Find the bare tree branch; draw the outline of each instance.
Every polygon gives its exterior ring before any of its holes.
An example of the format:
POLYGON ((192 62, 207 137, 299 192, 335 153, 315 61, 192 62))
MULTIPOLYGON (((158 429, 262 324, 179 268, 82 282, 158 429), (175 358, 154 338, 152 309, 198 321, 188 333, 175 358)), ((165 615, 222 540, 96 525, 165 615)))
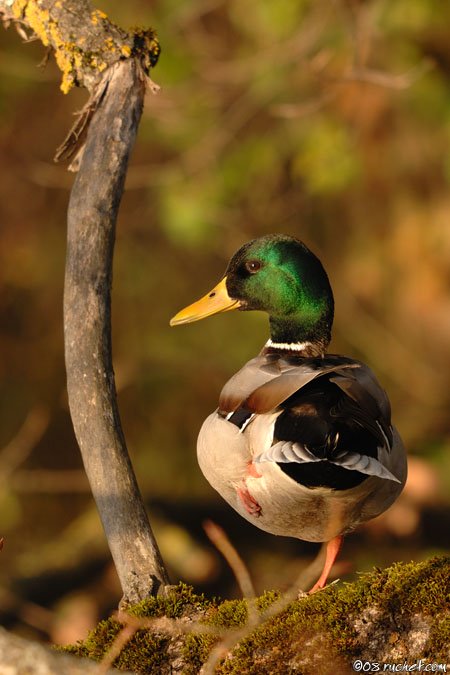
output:
POLYGON ((54 50, 57 63, 63 74, 61 89, 66 93, 74 84, 87 86, 92 96, 57 155, 66 158, 78 150, 79 171, 72 190, 68 211, 68 238, 64 302, 65 349, 69 403, 74 428, 88 477, 124 593, 122 604, 134 603, 165 588, 168 583, 168 576, 149 523, 129 457, 118 411, 111 348, 111 300, 112 266, 117 214, 122 195, 129 156, 134 143, 142 112, 147 77, 159 54, 159 46, 153 30, 137 30, 129 35, 109 21, 104 13, 93 8, 89 0, 0 0, 0 15, 6 24, 13 20, 54 50))
POLYGON ((117 406, 111 351, 110 311, 113 251, 117 213, 124 183, 129 154, 134 142, 142 110, 145 86, 137 61, 130 60, 113 66, 105 95, 91 122, 79 171, 72 190, 68 212, 68 243, 64 302, 66 361, 70 407, 75 430, 87 472, 127 602, 136 602, 168 582, 167 575, 147 518, 128 455, 117 406))
POLYGON ((44 406, 36 405, 28 413, 21 427, 14 438, 5 446, 0 451, 0 480, 4 482, 9 479, 19 466, 23 464, 43 436, 48 427, 50 420, 50 415, 48 410, 44 406))

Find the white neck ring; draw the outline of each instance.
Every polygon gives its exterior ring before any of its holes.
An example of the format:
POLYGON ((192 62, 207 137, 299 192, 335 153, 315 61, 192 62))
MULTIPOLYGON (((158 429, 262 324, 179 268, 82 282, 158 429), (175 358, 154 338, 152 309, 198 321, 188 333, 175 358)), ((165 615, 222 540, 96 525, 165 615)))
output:
POLYGON ((312 342, 287 343, 283 343, 273 342, 270 338, 265 345, 266 348, 272 348, 276 349, 293 351, 298 352, 303 351, 313 346, 312 342))

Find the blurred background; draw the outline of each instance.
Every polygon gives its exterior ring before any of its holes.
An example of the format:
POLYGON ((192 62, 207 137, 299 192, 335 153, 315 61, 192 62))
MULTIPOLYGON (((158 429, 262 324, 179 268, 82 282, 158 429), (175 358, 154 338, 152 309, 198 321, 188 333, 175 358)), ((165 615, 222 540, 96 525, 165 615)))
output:
MULTIPOLYGON (((113 292, 113 343, 120 409, 130 452, 160 547, 174 582, 183 579, 205 593, 233 597, 239 594, 231 573, 202 530, 207 517, 223 526, 248 566, 258 591, 287 587, 315 556, 318 546, 264 534, 235 515, 205 481, 197 465, 195 447, 199 426, 216 404, 221 385, 267 340, 267 318, 258 314, 231 313, 189 326, 170 330, 168 320, 179 309, 205 293, 220 278, 232 253, 249 238, 280 231, 301 237, 324 262, 336 295, 336 320, 331 351, 347 354, 370 363, 391 397, 394 418, 410 453, 410 478, 401 499, 385 514, 347 538, 335 574, 347 580, 375 565, 422 559, 449 549, 450 499, 449 347, 450 339, 450 4, 432 0, 196 0, 104 1, 97 5, 122 27, 151 24, 158 30, 163 51, 152 78, 163 87, 158 96, 149 93, 119 217, 113 292)), ((51 158, 87 97, 82 89, 63 96, 54 60, 40 68, 45 52, 39 41, 25 44, 12 27, 0 33, 0 327, 0 534, 6 538, 0 566, 0 623, 24 635, 64 643, 84 637, 88 628, 118 604, 120 590, 83 470, 67 407, 63 350, 62 303, 65 248, 65 215, 73 176, 51 158)))

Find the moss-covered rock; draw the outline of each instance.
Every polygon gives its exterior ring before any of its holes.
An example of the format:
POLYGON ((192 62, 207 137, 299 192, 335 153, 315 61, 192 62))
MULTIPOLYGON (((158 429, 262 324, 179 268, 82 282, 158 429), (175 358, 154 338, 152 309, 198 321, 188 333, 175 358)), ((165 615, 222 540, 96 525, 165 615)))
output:
MULTIPOLYGON (((330 586, 322 591, 289 602, 276 592, 267 593, 252 602, 244 600, 210 600, 201 595, 196 595, 190 587, 180 583, 166 598, 150 598, 128 609, 131 616, 142 620, 142 624, 122 650, 115 662, 116 668, 132 670, 138 673, 198 673, 216 645, 223 645, 223 654, 219 651, 214 673, 243 674, 330 673, 349 672, 355 659, 381 663, 415 663, 419 658, 431 663, 446 663, 449 657, 450 633, 450 557, 438 557, 422 563, 396 564, 385 570, 377 569, 360 577, 356 582, 330 586), (168 624, 151 622, 166 617, 168 624)), ((84 642, 66 648, 69 652, 101 660, 121 630, 121 624, 113 618, 100 623, 84 642)))

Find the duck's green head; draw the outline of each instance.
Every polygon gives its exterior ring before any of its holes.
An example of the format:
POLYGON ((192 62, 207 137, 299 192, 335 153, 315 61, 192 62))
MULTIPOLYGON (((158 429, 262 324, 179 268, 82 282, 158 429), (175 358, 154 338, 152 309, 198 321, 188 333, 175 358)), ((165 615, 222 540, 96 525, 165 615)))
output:
POLYGON ((180 311, 171 321, 171 325, 192 322, 213 314, 233 309, 266 311, 269 315, 272 342, 277 343, 293 344, 307 342, 317 345, 319 351, 324 351, 330 340, 334 305, 332 292, 327 275, 320 261, 301 241, 286 235, 270 235, 253 240, 241 247, 230 260, 225 275, 218 285, 199 301, 180 311))

